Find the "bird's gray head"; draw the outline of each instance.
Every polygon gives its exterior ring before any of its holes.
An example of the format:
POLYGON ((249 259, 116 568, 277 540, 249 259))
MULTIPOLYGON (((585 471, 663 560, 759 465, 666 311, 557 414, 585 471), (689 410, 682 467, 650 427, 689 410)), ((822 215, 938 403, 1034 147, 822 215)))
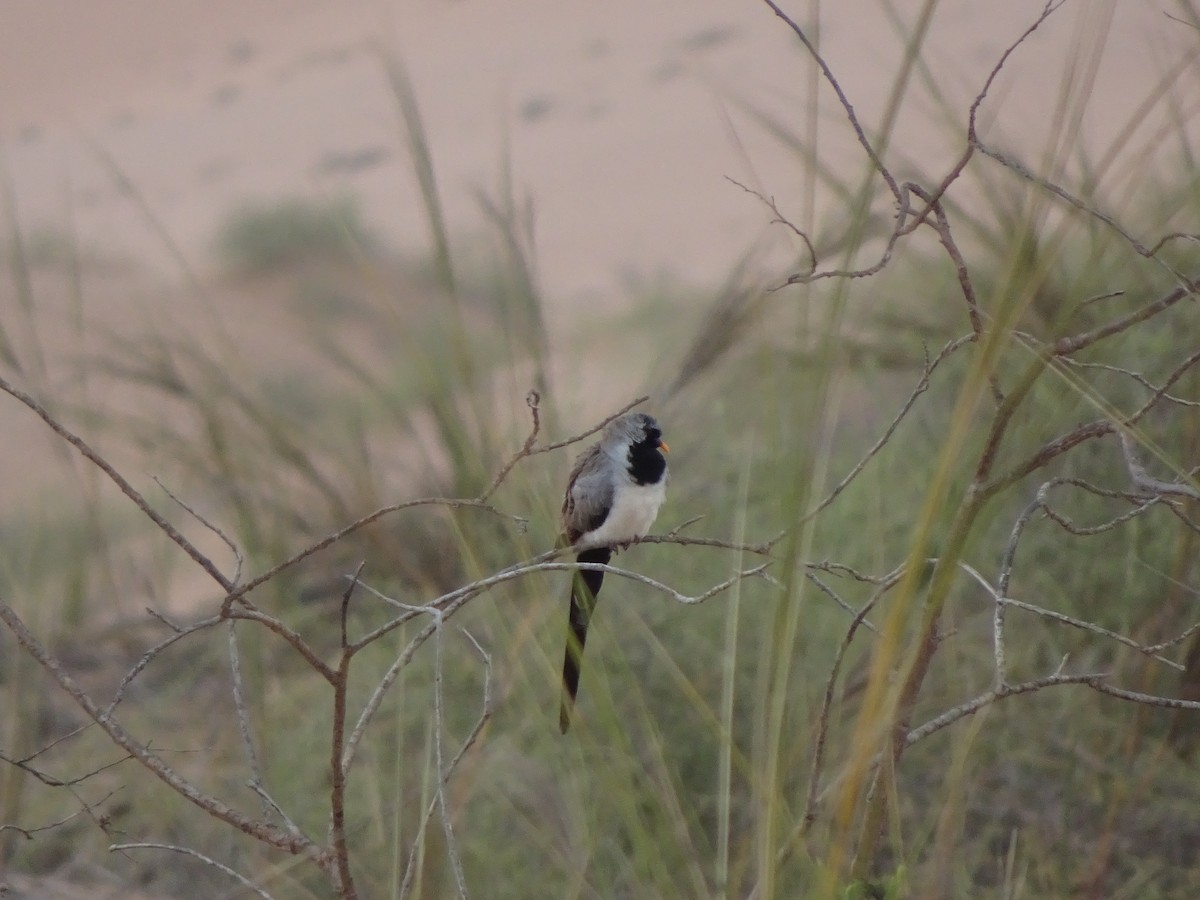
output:
POLYGON ((606 427, 601 442, 602 452, 620 466, 624 467, 635 484, 657 483, 666 475, 667 465, 665 456, 669 450, 656 419, 646 413, 634 412, 621 415, 606 427))
POLYGON ((604 443, 621 444, 646 444, 655 449, 668 450, 666 443, 662 439, 662 431, 656 419, 648 414, 640 412, 630 412, 616 418, 606 426, 603 437, 604 443))

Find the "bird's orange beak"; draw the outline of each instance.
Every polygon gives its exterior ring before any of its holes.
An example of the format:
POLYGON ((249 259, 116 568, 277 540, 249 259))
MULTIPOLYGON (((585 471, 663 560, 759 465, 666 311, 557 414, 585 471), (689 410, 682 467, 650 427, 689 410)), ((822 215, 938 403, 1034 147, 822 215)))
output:
POLYGON ((660 438, 659 448, 664 452, 669 453, 670 449, 666 441, 660 438))

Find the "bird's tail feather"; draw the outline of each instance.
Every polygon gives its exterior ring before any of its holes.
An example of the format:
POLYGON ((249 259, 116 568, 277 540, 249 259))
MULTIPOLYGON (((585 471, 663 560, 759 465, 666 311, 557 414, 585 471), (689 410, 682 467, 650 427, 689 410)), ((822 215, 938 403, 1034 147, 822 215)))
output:
MULTIPOLYGON (((569 727, 579 684, 581 660, 586 638, 587 631, 604 575, 602 571, 588 570, 578 570, 572 582, 567 640, 563 668, 563 687, 560 711, 560 729, 564 734, 569 727)), ((612 549, 605 547, 581 551, 577 556, 577 562, 608 564, 612 556, 612 549)))

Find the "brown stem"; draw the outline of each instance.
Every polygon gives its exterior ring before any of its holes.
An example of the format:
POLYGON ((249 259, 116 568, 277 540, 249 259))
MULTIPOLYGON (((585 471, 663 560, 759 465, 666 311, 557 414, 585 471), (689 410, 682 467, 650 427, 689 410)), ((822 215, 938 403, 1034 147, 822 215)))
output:
POLYGON ((169 767, 165 762, 132 736, 114 717, 95 702, 39 641, 9 604, 0 599, 0 618, 10 630, 24 650, 46 669, 56 682, 112 740, 178 794, 210 815, 267 844, 289 853, 306 856, 316 862, 323 870, 328 871, 329 853, 304 836, 286 832, 266 822, 253 819, 203 791, 169 767))

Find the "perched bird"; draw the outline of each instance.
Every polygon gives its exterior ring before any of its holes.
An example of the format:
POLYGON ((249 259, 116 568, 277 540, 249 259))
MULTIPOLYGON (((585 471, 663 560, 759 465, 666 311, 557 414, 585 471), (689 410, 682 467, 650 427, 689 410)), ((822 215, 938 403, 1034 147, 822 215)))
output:
MULTIPOLYGON (((566 544, 577 549, 577 562, 607 564, 616 550, 647 534, 663 501, 669 476, 665 455, 669 450, 656 419, 644 413, 630 412, 615 419, 604 428, 601 439, 578 457, 569 478, 562 509, 563 535, 566 544)), ((567 640, 563 668, 563 688, 560 712, 560 728, 564 734, 569 726, 579 683, 581 659, 587 631, 604 575, 602 571, 578 570, 572 582, 567 640)))

